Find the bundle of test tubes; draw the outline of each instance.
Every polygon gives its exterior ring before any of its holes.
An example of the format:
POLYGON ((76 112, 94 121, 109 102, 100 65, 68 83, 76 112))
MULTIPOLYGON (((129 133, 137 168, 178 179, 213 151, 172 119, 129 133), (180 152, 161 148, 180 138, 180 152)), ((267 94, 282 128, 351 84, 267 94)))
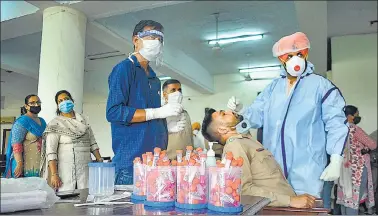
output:
POLYGON ((242 211, 242 207, 240 202, 241 186, 241 173, 242 175, 241 167, 243 164, 243 158, 233 158, 232 152, 227 152, 223 157, 222 161, 217 161, 217 167, 209 167, 209 188, 209 200, 208 209, 221 212, 238 212, 242 211))
POLYGON ((146 171, 146 187, 147 185, 146 194, 146 198, 145 205, 155 207, 165 207, 174 206, 176 197, 176 167, 171 165, 170 161, 167 156, 166 151, 163 151, 159 148, 155 148, 152 156, 152 152, 146 152, 146 164, 147 162, 146 171))
POLYGON ((176 207, 187 209, 196 209, 207 208, 207 200, 208 181, 206 169, 206 155, 200 147, 195 150, 194 151, 192 146, 187 146, 185 156, 182 150, 177 150, 177 198, 176 207))
POLYGON ((133 191, 132 196, 131 198, 135 200, 145 200, 146 198, 146 174, 147 156, 148 155, 144 154, 142 155, 143 161, 141 161, 140 157, 136 157, 134 161, 133 160, 134 165, 133 174, 133 191))

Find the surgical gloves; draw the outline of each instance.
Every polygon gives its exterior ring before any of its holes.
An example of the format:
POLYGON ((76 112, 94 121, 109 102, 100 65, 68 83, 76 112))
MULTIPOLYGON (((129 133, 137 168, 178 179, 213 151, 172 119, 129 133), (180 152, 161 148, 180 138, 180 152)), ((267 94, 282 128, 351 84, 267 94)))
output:
POLYGON ((179 116, 183 111, 183 107, 181 104, 177 103, 173 104, 167 104, 159 108, 153 108, 145 109, 146 115, 146 121, 152 120, 155 119, 163 119, 169 117, 175 116, 179 116))
POLYGON ((341 156, 337 154, 332 154, 330 159, 330 163, 325 169, 320 177, 321 180, 326 181, 333 181, 337 180, 340 176, 340 172, 343 160, 343 156, 341 156))
POLYGON ((186 123, 186 117, 184 112, 179 115, 181 116, 175 117, 167 117, 167 122, 168 132, 171 133, 176 133, 181 131, 185 129, 186 123))
POLYGON ((238 99, 233 96, 229 99, 227 106, 231 111, 236 113, 240 113, 241 109, 242 111, 243 105, 239 100, 240 99, 238 99))

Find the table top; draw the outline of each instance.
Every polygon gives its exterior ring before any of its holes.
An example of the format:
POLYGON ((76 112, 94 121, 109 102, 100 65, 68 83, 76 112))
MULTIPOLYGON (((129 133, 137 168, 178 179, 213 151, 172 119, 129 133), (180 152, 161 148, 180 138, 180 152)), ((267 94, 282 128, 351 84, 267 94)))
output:
MULTIPOLYGON (((121 205, 102 205, 92 206, 74 207, 74 204, 79 203, 85 203, 86 199, 88 195, 88 189, 83 190, 79 190, 80 194, 80 197, 75 197, 78 201, 74 203, 57 203, 52 207, 48 209, 29 210, 25 211, 11 213, 9 214, 16 215, 185 215, 219 215, 223 213, 211 211, 207 209, 197 210, 186 210, 173 207, 169 208, 154 208, 146 206, 142 203, 127 204, 121 205)), ((241 198, 243 206, 243 211, 237 214, 248 215, 254 215, 269 203, 270 201, 264 198, 260 197, 246 196, 242 196, 241 198)), ((127 198, 119 201, 131 201, 127 198)), ((73 198, 69 198, 66 200, 73 200, 73 198)), ((228 212, 227 215, 231 215, 228 212)), ((119 190, 117 193, 120 194, 119 190)))

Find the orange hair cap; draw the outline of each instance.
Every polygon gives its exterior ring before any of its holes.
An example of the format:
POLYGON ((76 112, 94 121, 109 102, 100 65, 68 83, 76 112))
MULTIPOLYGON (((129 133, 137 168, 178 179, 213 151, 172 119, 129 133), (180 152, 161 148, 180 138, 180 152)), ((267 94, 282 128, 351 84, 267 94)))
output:
POLYGON ((297 33, 283 37, 277 42, 273 45, 272 52, 274 57, 278 57, 288 53, 295 52, 297 52, 301 50, 308 49, 310 48, 310 44, 309 40, 305 34, 301 32, 295 32, 297 33))

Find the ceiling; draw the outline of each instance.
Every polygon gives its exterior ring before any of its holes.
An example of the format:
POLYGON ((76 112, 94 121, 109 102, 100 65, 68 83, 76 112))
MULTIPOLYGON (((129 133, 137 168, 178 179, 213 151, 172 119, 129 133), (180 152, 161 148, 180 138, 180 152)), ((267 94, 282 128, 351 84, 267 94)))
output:
POLYGON ((328 36, 331 37, 349 35, 363 34, 372 33, 377 33, 377 23, 371 25, 369 21, 377 20, 377 15, 378 1, 327 1, 328 7, 328 36))
POLYGON ((181 4, 119 15, 107 18, 95 20, 124 37, 131 37, 133 28, 139 20, 146 19, 152 19, 158 21, 164 25, 165 30, 165 47, 169 48, 173 47, 192 57, 212 74, 237 73, 239 67, 255 66, 278 64, 277 60, 271 55, 271 48, 276 41, 281 37, 299 30, 295 13, 294 2, 290 1, 220 1, 213 2, 200 1, 196 2, 181 4), (229 37, 231 33, 240 35, 249 33, 264 34, 264 39, 257 41, 249 41, 225 45, 223 50, 218 53, 211 49, 212 46, 207 44, 207 40, 215 38, 215 17, 211 14, 220 12, 219 23, 219 37, 229 37), (251 53, 250 58, 246 57, 246 53, 251 53), (282 18, 281 14, 288 14, 282 18))
MULTIPOLYGON (((377 32, 377 24, 370 26, 369 21, 377 19, 377 1, 329 1, 319 4, 325 4, 325 14, 320 13, 309 4, 306 8, 295 1, 195 1, 188 2, 158 1, 100 1, 96 2, 88 1, 82 1, 69 6, 84 12, 88 18, 86 41, 85 79, 84 93, 105 96, 107 92, 107 77, 113 66, 125 58, 132 50, 131 37, 134 26, 141 19, 151 19, 161 22, 165 28, 165 43, 164 52, 165 66, 157 69, 159 75, 165 74, 180 79, 183 83, 195 88, 204 93, 212 93, 213 83, 212 76, 220 74, 238 73, 238 68, 279 64, 277 60, 272 56, 271 49, 274 43, 282 37, 297 31, 304 31, 315 45, 312 49, 313 55, 309 58, 315 60, 315 56, 326 55, 324 49, 316 51, 316 38, 324 36, 321 43, 328 37, 356 34, 372 33, 377 32), (219 23, 219 37, 227 36, 231 34, 258 33, 264 34, 263 40, 236 43, 224 45, 220 52, 214 52, 211 46, 207 44, 207 40, 215 38, 215 19, 212 13, 220 12, 219 23), (117 57, 94 60, 89 60, 89 55, 111 52, 115 55, 126 54, 117 57), (322 30, 314 25, 314 17, 326 17, 322 30), (323 34, 315 34, 321 30, 323 34)), ((1 22, 1 67, 22 74, 37 80, 38 76, 42 23, 42 9, 58 4, 52 1, 27 1, 41 9, 35 13, 1 22)), ((316 65, 325 64, 324 60, 316 65)), ((17 86, 8 84, 8 87, 17 86)), ((7 83, 14 81, 10 79, 7 83)))
POLYGON ((6 108, 17 108, 21 106, 26 95, 30 94, 37 93, 38 82, 36 79, 14 72, 10 73, 5 71, 6 70, 1 69, 1 96, 5 96, 5 100, 4 104, 6 108))

